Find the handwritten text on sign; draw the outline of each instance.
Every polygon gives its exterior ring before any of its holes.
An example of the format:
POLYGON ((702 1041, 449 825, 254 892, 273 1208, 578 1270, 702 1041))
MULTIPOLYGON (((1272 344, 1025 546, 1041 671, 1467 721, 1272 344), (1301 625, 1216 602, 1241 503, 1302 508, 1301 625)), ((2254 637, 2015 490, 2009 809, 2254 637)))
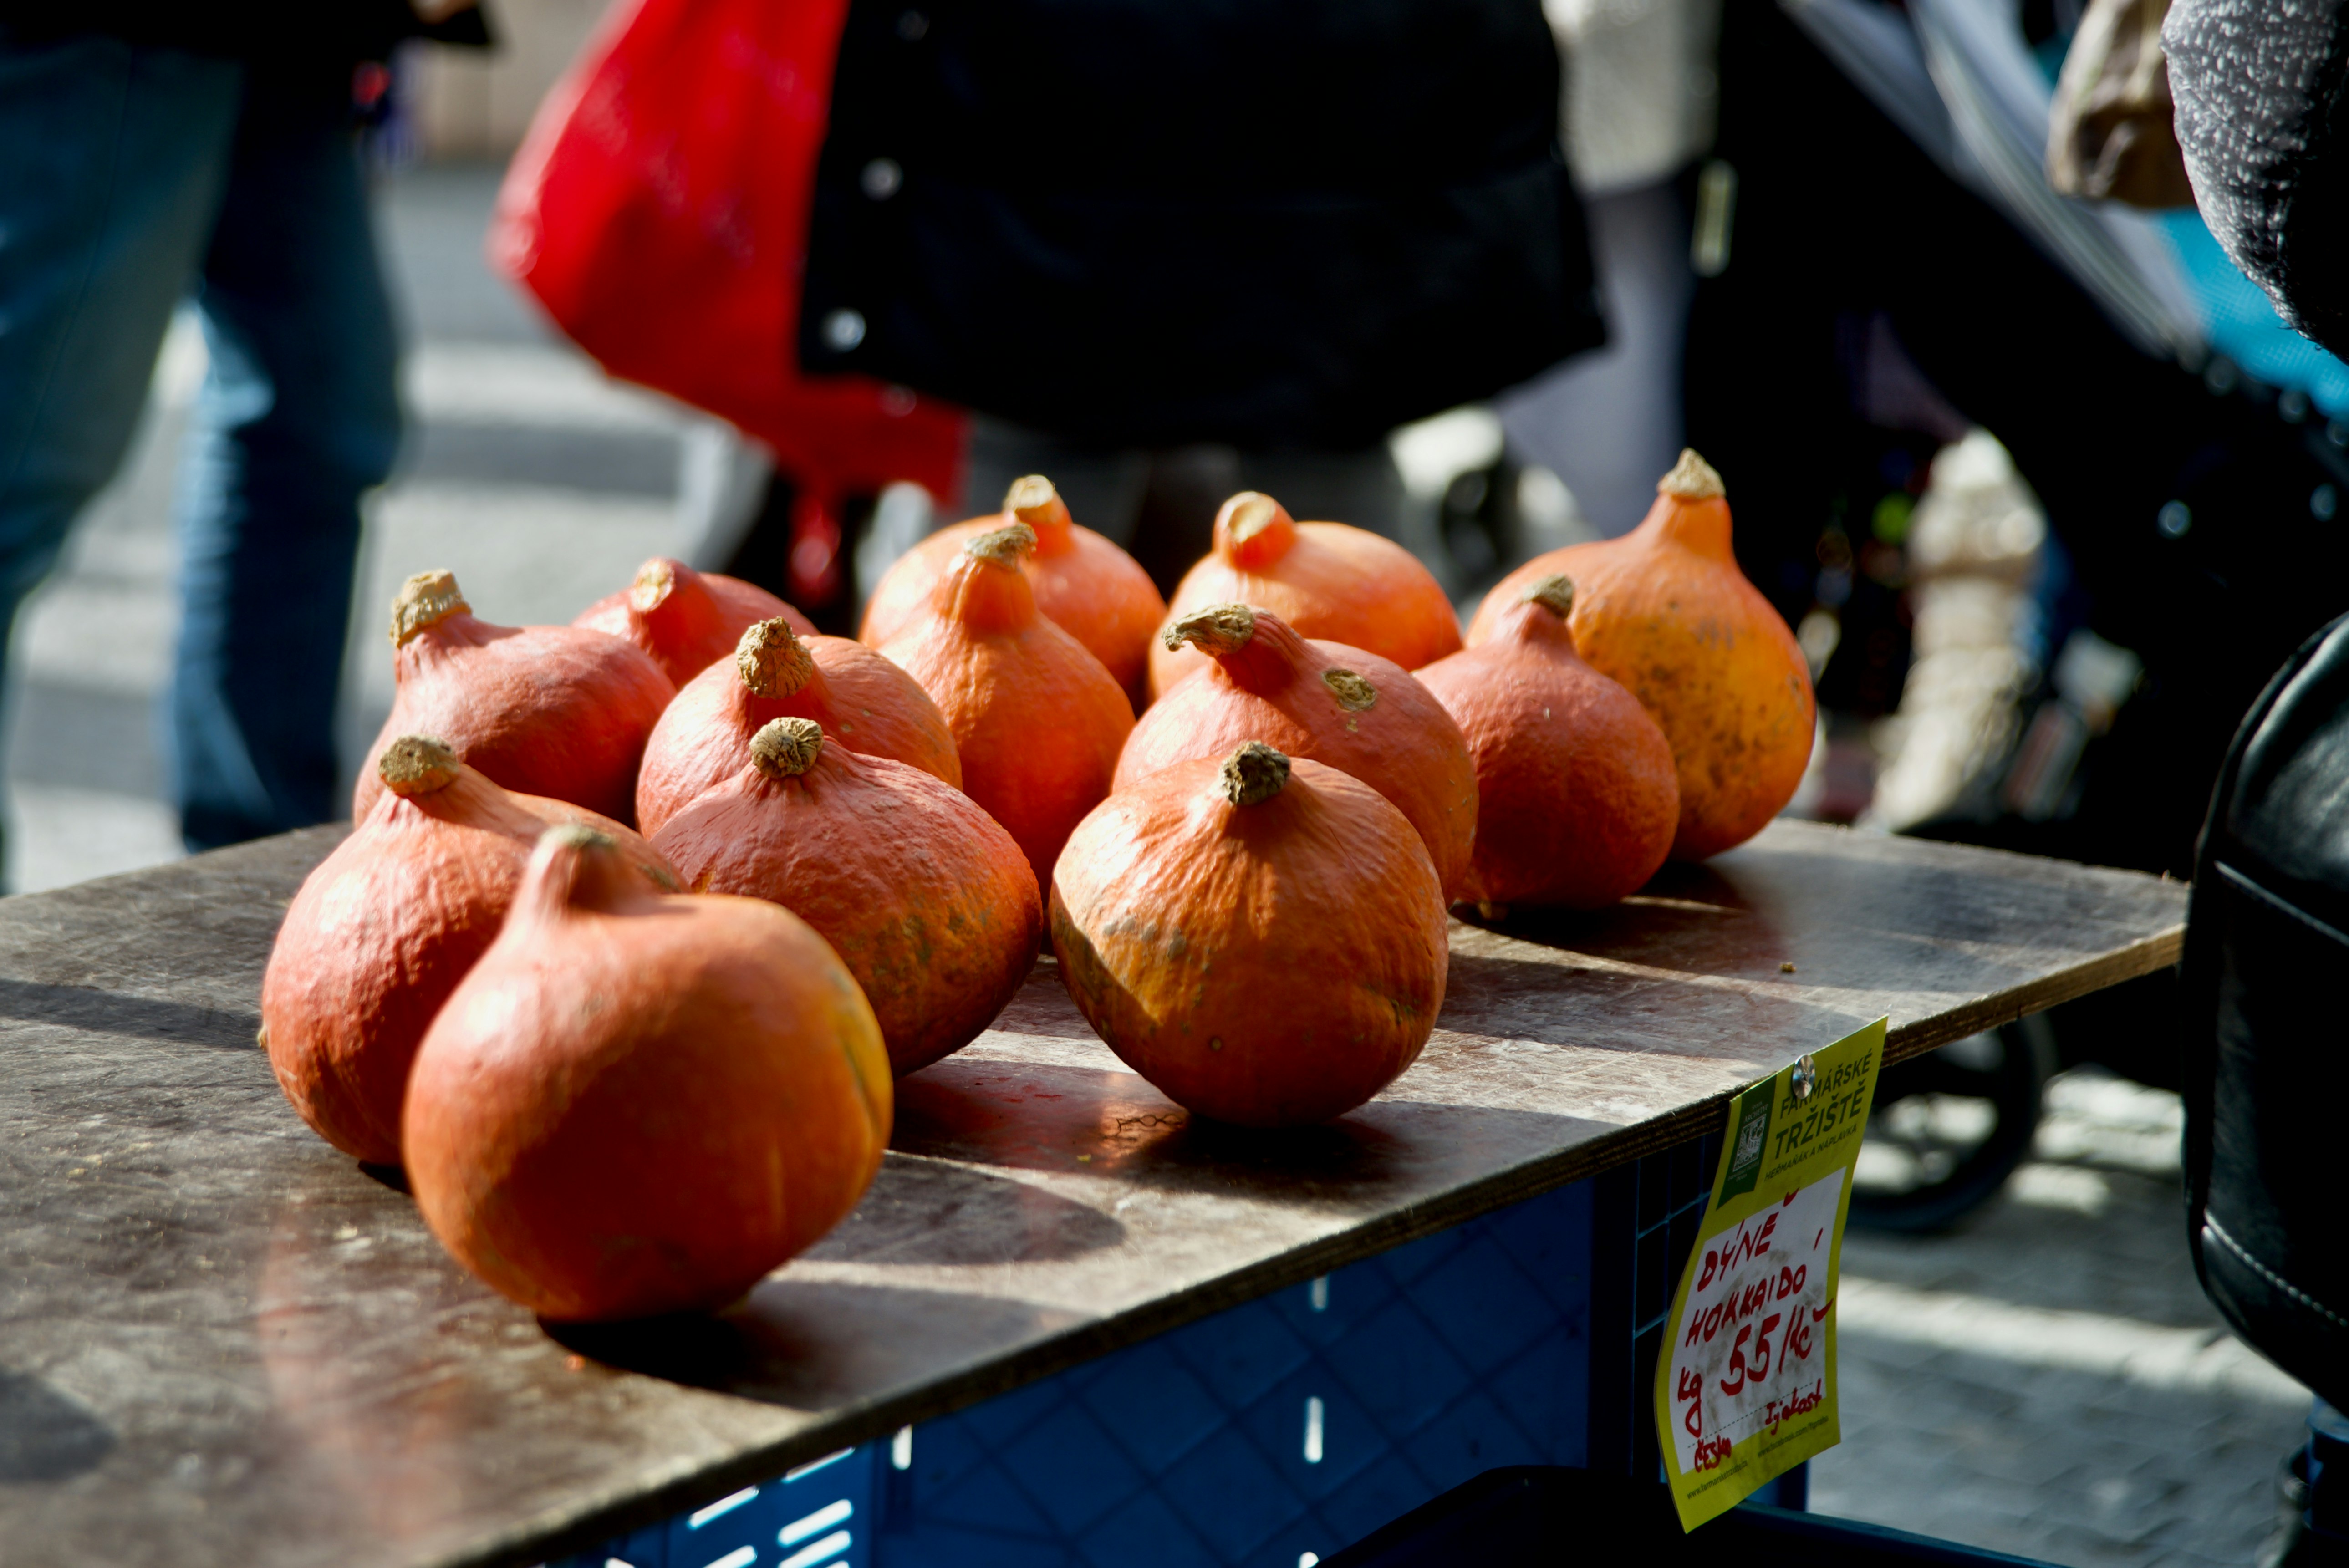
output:
POLYGON ((1829 1256, 1846 1171, 1838 1168, 1704 1243, 1671 1342, 1672 1441, 1682 1474, 1713 1469, 1727 1457, 1733 1443, 1816 1408, 1825 1394, 1821 1325, 1829 1309, 1829 1256))
POLYGON ((1772 1480, 1839 1441, 1835 1307, 1842 1222, 1883 1052, 1889 1020, 1880 1019, 1746 1087, 1733 1100, 1713 1189, 1665 1318, 1669 1337, 1654 1362, 1653 1407, 1664 1467, 1683 1529, 1694 1531, 1772 1480))

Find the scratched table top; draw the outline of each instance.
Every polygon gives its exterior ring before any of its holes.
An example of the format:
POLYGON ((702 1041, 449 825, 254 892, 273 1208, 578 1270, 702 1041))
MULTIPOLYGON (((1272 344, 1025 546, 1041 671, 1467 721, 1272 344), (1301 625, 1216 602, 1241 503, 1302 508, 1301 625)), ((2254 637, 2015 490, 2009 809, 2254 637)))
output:
POLYGON ((0 902, 0 1558, 27 1564, 429 1564, 528 1563, 690 1508, 812 1457, 958 1408, 1191 1320, 1719 1127, 1734 1088, 1883 1014, 1896 1059, 2177 961, 2187 890, 2143 876, 1785 821, 1706 866, 1670 869, 1644 895, 1603 914, 1454 926, 1449 995, 1420 1062, 1375 1102, 1330 1126, 1277 1137, 1196 1124, 1122 1067, 1068 1003, 1049 960, 979 1042, 901 1084, 893 1150, 865 1202, 830 1237, 720 1316, 556 1335, 473 1282, 441 1253, 402 1192, 316 1140, 283 1102, 255 1037, 259 982, 283 905, 340 830, 310 830, 153 871, 0 902))

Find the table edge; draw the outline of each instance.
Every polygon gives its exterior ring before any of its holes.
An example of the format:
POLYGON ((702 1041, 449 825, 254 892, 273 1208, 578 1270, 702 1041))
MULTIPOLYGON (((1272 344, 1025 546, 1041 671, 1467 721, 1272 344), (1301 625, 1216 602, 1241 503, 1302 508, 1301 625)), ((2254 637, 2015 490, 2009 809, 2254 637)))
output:
MULTIPOLYGON (((476 1546, 432 1561, 429 1568, 526 1568, 665 1520, 818 1457, 887 1435, 901 1427, 948 1415, 1196 1321, 1494 1212, 1722 1130, 1736 1090, 1729 1089, 1654 1120, 1609 1132, 1486 1177, 1328 1239, 1309 1243, 1133 1309, 1071 1326, 1000 1357, 895 1396, 849 1407, 802 1430, 618 1499, 541 1523, 521 1523, 476 1546)), ((2116 950, 2008 991, 1961 1005, 1929 1023, 1893 1026, 1887 1037, 1888 1065, 2179 963, 2185 931, 2182 922, 2116 950)))

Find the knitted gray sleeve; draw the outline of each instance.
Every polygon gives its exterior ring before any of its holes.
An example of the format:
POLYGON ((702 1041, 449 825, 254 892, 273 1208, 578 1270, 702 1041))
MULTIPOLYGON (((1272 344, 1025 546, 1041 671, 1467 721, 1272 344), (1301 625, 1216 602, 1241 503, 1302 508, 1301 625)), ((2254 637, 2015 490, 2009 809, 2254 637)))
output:
POLYGON ((2270 294, 2286 320, 2337 355, 2349 351, 2349 150, 2342 114, 2349 42, 2342 0, 2175 0, 2162 29, 2178 138, 2201 215, 2231 259, 2270 294))

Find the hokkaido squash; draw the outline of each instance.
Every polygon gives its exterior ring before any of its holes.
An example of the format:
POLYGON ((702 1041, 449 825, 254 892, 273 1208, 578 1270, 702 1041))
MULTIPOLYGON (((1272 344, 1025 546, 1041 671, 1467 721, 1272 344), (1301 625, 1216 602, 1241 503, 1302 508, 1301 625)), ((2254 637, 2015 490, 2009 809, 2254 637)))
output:
POLYGON ((410 576, 394 600, 390 627, 397 686, 392 709, 359 772, 353 800, 353 820, 364 820, 382 789, 376 761, 394 738, 413 733, 436 736, 465 761, 509 789, 566 800, 626 823, 632 816, 636 770, 647 737, 676 690, 667 676, 642 650, 604 633, 567 626, 505 627, 475 618, 451 574, 442 570, 410 576))
POLYGON ((1412 824, 1375 789, 1336 769, 1249 741, 1226 758, 1188 760, 1149 775, 1097 807, 1073 834, 1053 876, 1050 919, 1061 976, 1073 1002, 1116 1054, 1169 1098, 1201 1116, 1254 1128, 1325 1121, 1361 1104, 1405 1071, 1428 1038, 1444 998, 1448 960, 1445 909, 1433 863, 1412 824))
POLYGON ((971 538, 1012 522, 1026 523, 1037 535, 1037 547, 1022 562, 1040 613, 1085 645, 1133 699, 1144 696, 1151 640, 1164 614, 1165 603, 1147 573, 1126 552, 1099 533, 1074 523, 1063 500, 1044 476, 1031 475, 1013 482, 1005 497, 1002 512, 957 523, 930 535, 892 564, 872 593, 860 626, 859 640, 876 647, 886 643, 925 607, 933 589, 971 538))
POLYGON ((1200 757, 1222 758, 1245 739, 1262 740, 1289 756, 1323 762, 1371 786, 1405 814, 1424 841, 1448 895, 1457 892, 1478 833, 1477 778, 1467 744, 1451 714, 1411 676, 1383 657, 1330 641, 1304 639, 1274 613, 1235 603, 1208 606, 1174 622, 1164 635, 1170 647, 1188 645, 1213 657, 1206 674, 1180 685, 1142 715, 1123 749, 1112 788, 1122 790, 1164 766, 1200 757))
POLYGON ((303 1119, 335 1147, 367 1163, 398 1164, 400 1109, 414 1054, 430 1021, 459 981, 491 944, 509 909, 537 838, 549 827, 571 822, 605 832, 647 879, 675 890, 675 873, 642 839, 607 818, 562 801, 507 792, 430 737, 396 738, 377 759, 384 790, 364 820, 304 880, 279 928, 262 985, 262 1040, 282 1088, 303 1119))
POLYGON ((641 565, 629 588, 599 600, 574 619, 573 625, 616 635, 647 652, 679 688, 707 666, 733 651, 742 633, 751 624, 772 618, 784 618, 802 637, 815 635, 815 625, 791 605, 761 587, 724 574, 699 573, 676 559, 655 557, 641 565))
POLYGON ((1538 556, 1507 576, 1486 595, 1470 628, 1471 645, 1487 641, 1537 581, 1564 574, 1577 585, 1569 624, 1578 653, 1593 668, 1627 687, 1655 717, 1671 746, 1679 780, 1680 819, 1672 859, 1695 861, 1730 848, 1757 833, 1794 797, 1815 741, 1816 707, 1806 660, 1782 617, 1741 573, 1731 549, 1731 517, 1720 476, 1693 451, 1686 451, 1659 484, 1658 500, 1638 529, 1621 538, 1573 545, 1538 556))
POLYGON ((1041 615, 1019 562, 1033 547, 1034 534, 1025 524, 1013 524, 973 537, 934 588, 928 605, 882 649, 926 690, 945 715, 961 762, 963 789, 1009 831, 1026 856, 1041 889, 1072 828, 1108 792, 1121 748, 1134 723, 1129 701, 1112 676, 1074 637, 1041 615))
MULTIPOLYGON (((1211 552, 1188 572, 1173 594, 1164 627, 1214 603, 1237 602, 1274 612, 1304 637, 1323 639, 1374 653, 1406 670, 1415 669, 1462 646, 1457 617, 1441 584, 1408 550, 1377 534, 1339 522, 1297 522, 1272 497, 1244 491, 1226 501, 1215 521, 1211 552)), ((1165 644, 1163 638, 1150 649, 1150 690, 1154 699, 1206 666, 1204 655, 1165 644)))
POLYGON ((651 892, 608 835, 564 826, 541 839, 504 928, 436 1017, 415 1058, 402 1124, 409 1184, 427 1224, 459 1261, 501 1294, 550 1320, 605 1320, 721 1306, 823 1234, 855 1205, 878 1167, 891 1122, 892 1084, 874 1014, 843 965, 804 921, 761 899, 651 892))
POLYGON ((750 766, 706 792, 659 829, 657 838, 691 891, 767 898, 806 920, 845 962, 874 1009, 895 1073, 910 1073, 963 1047, 985 1029, 1020 987, 1034 964, 1041 931, 1040 898, 1028 862, 1009 833, 966 795, 919 769, 847 750, 810 719, 790 717, 771 721, 752 739, 750 766))
POLYGON ((1458 722, 1474 757, 1479 799, 1478 830, 1474 858, 1461 891, 1493 916, 1511 905, 1549 905, 1590 911, 1616 903, 1646 883, 1667 860, 1680 822, 1678 788, 1671 747, 1655 721, 1625 688, 1594 670, 1577 655, 1567 622, 1575 597, 1572 581, 1554 574, 1535 584, 1516 607, 1499 617, 1486 641, 1424 667, 1417 677, 1458 722))
POLYGON ((636 794, 636 819, 647 833, 654 832, 704 791, 738 774, 751 759, 751 741, 763 727, 781 717, 811 718, 847 749, 905 763, 959 788, 963 773, 947 720, 918 683, 892 661, 854 641, 822 635, 802 636, 782 618, 756 623, 740 635, 734 659, 715 664, 687 683, 656 725, 646 747, 636 794))

